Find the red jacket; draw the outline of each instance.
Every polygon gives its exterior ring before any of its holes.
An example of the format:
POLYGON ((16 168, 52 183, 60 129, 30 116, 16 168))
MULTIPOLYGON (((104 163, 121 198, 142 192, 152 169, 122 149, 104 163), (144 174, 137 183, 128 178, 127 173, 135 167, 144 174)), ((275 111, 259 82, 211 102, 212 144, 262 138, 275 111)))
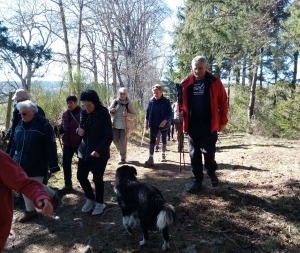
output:
POLYGON ((26 174, 20 166, 10 158, 7 154, 0 150, 0 197, 1 201, 0 210, 0 250, 4 248, 5 244, 10 232, 13 214, 13 205, 12 190, 25 194, 29 199, 33 200, 34 204, 37 206, 38 201, 43 199, 47 199, 51 202, 51 198, 47 192, 43 188, 42 184, 32 179, 29 179, 26 174))
MULTIPOLYGON (((228 121, 228 110, 227 95, 224 87, 221 82, 219 78, 212 76, 208 71, 205 76, 211 78, 210 99, 210 105, 212 114, 211 123, 211 131, 219 131, 221 125, 226 125, 228 121)), ((187 132, 188 130, 189 119, 188 100, 188 96, 187 87, 194 83, 194 74, 191 74, 180 83, 183 85, 182 90, 182 102, 181 107, 183 111, 183 132, 187 132)))

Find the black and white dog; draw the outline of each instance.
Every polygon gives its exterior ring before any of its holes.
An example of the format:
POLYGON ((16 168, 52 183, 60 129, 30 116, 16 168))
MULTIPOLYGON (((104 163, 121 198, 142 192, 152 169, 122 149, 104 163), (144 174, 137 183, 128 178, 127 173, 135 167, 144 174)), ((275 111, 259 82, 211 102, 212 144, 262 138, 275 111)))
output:
POLYGON ((141 246, 146 244, 148 237, 148 230, 154 229, 158 228, 162 232, 164 241, 162 248, 164 250, 169 248, 169 240, 168 227, 175 222, 176 217, 174 207, 166 202, 160 191, 155 187, 148 184, 137 181, 136 175, 138 174, 134 167, 125 165, 117 169, 115 179, 115 190, 117 197, 118 203, 122 211, 123 219, 123 224, 126 230, 131 234, 137 218, 140 220, 140 224, 143 231, 143 240, 139 242, 141 246))

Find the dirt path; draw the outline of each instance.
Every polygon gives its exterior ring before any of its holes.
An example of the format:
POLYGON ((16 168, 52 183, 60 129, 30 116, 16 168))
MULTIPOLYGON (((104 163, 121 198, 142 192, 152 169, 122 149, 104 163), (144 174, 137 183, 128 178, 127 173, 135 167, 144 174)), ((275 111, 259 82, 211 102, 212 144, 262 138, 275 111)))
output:
MULTIPOLYGON (((216 157, 219 166, 218 173, 220 184, 216 189, 210 186, 209 178, 205 176, 203 190, 195 195, 187 194, 184 189, 186 184, 191 183, 191 176, 188 152, 185 154, 186 166, 179 174, 179 153, 175 142, 169 142, 167 157, 168 162, 162 163, 158 162, 154 168, 145 168, 143 164, 148 157, 147 145, 141 146, 139 141, 131 141, 128 148, 128 162, 137 168, 139 180, 153 184, 161 190, 167 201, 175 206, 178 217, 177 225, 171 229, 170 252, 207 252, 300 252, 300 183, 299 179, 300 159, 300 141, 290 141, 279 139, 268 139, 260 137, 242 134, 220 135, 216 157)), ((141 231, 137 227, 132 237, 128 235, 122 227, 122 217, 114 196, 112 185, 117 164, 118 157, 113 147, 112 154, 105 175, 105 200, 107 207, 102 216, 93 217, 89 214, 84 214, 80 210, 85 200, 81 189, 76 181, 75 166, 73 171, 75 191, 71 194, 62 196, 62 202, 52 217, 44 217, 40 214, 39 218, 27 224, 13 223, 12 234, 9 238, 5 252, 13 253, 28 252, 46 253, 55 252, 59 253, 96 252, 161 252, 162 238, 159 232, 151 232, 148 246, 140 248, 137 242, 142 239, 141 231)), ((63 184, 61 171, 49 181, 51 186, 58 187, 63 184)), ((17 204, 15 210, 15 218, 19 217, 24 209, 24 204, 17 204)), ((159 160, 160 154, 155 152, 155 162, 159 160)))

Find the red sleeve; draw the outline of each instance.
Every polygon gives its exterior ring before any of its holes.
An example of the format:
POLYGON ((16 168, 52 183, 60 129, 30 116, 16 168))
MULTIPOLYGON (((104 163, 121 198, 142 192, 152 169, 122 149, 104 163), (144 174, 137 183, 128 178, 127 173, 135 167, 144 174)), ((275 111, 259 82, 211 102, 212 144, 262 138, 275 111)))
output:
POLYGON ((21 167, 6 154, 0 150, 0 179, 3 183, 5 185, 9 188, 18 192, 22 193, 31 200, 37 206, 38 201, 43 199, 47 199, 51 202, 51 197, 44 189, 42 185, 38 182, 32 179, 28 178, 26 174, 21 167))
POLYGON ((226 125, 228 121, 228 107, 227 94, 225 89, 221 81, 218 78, 219 86, 219 93, 218 106, 220 118, 220 125, 226 125))

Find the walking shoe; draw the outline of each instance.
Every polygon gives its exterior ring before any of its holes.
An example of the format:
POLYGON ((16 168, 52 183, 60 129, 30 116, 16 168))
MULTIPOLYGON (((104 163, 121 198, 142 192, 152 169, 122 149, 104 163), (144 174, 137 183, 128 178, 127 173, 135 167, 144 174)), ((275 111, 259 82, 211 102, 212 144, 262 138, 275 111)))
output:
POLYGON ((95 201, 90 199, 87 199, 85 204, 82 208, 81 211, 84 212, 89 212, 92 208, 94 204, 95 201))
POLYGON ((161 162, 166 162, 166 155, 164 154, 162 154, 161 162))
POLYGON ((188 187, 187 192, 191 193, 195 193, 200 191, 202 187, 202 183, 198 181, 199 182, 195 181, 189 186, 191 187, 188 187))
POLYGON ((149 156, 148 160, 145 162, 145 165, 152 166, 154 165, 154 161, 153 156, 149 156))
POLYGON ((215 174, 214 174, 210 176, 211 182, 212 187, 217 187, 218 185, 218 181, 219 183, 218 178, 215 174))
POLYGON ((99 203, 96 202, 95 205, 95 207, 92 213, 92 215, 96 215, 101 214, 106 206, 103 202, 103 204, 99 203))
POLYGON ((23 216, 18 219, 19 222, 22 223, 26 222, 31 220, 38 215, 37 211, 35 210, 33 211, 26 211, 23 216))
POLYGON ((72 185, 64 185, 64 186, 58 189, 58 192, 61 194, 63 194, 71 192, 73 189, 72 185))
POLYGON ((119 165, 127 163, 126 162, 126 160, 125 159, 121 159, 118 163, 119 165))
POLYGON ((59 204, 60 200, 59 202, 58 192, 56 190, 54 197, 53 195, 52 201, 53 209, 56 209, 59 204))

